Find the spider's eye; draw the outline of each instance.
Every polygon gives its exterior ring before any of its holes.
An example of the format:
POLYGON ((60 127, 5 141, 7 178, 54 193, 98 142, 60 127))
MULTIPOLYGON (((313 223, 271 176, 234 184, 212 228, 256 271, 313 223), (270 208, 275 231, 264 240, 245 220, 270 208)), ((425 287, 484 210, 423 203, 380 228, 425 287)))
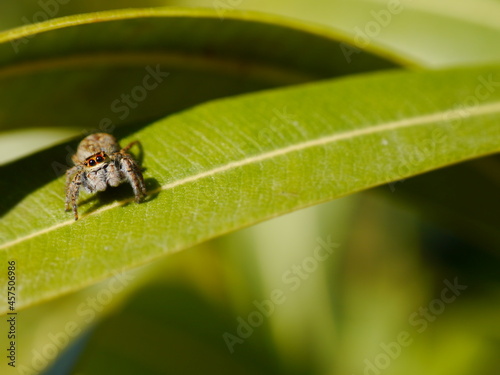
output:
POLYGON ((96 159, 97 162, 100 163, 104 161, 104 158, 101 156, 97 156, 96 159))
POLYGON ((90 161, 88 162, 90 166, 95 166, 96 165, 96 161, 94 159, 90 159, 92 160, 88 160, 90 161))

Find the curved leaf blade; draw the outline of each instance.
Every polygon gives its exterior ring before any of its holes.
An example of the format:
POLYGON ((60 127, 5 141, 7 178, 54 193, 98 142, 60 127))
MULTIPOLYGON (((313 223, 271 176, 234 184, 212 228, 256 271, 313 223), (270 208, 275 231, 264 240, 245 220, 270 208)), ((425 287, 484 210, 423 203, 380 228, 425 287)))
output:
POLYGON ((349 43, 330 30, 278 17, 250 12, 230 12, 222 22, 215 10, 165 8, 152 8, 102 12, 65 17, 0 33, 0 128, 70 126, 91 129, 107 128, 126 123, 150 121, 214 98, 343 75, 396 67, 397 63, 367 52, 357 51, 355 61, 347 61, 339 45, 349 43))
POLYGON ((15 258, 24 270, 22 307, 94 282, 117 270, 137 266, 170 252, 177 251, 222 234, 304 207, 451 164, 499 151, 500 90, 492 89, 485 95, 484 79, 499 83, 500 67, 489 67, 435 72, 397 72, 360 76, 216 101, 164 119, 138 132, 122 142, 138 139, 142 142, 150 199, 139 205, 133 204, 128 186, 111 190, 81 205, 82 220, 74 222, 70 213, 63 212, 63 178, 50 182, 22 199, 13 190, 29 180, 34 189, 38 179, 45 180, 53 156, 61 153, 62 148, 57 148, 2 168, 2 174, 13 178, 1 186, 2 204, 18 199, 18 205, 3 210, 0 250, 0 261, 15 258), (31 162, 33 169, 25 168, 31 162))

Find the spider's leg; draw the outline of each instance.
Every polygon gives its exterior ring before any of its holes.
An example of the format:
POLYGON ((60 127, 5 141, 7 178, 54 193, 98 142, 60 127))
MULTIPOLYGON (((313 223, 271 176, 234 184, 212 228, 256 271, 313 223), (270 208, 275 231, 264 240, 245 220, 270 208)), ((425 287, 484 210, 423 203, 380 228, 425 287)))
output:
POLYGON ((69 185, 67 190, 66 202, 67 206, 66 210, 70 208, 70 204, 73 209, 75 220, 78 220, 78 213, 77 206, 80 188, 81 188, 82 180, 84 178, 84 174, 81 170, 74 175, 74 176, 69 185))
POLYGON ((143 151, 141 142, 137 140, 134 141, 130 143, 118 152, 122 157, 127 157, 131 158, 131 155, 127 151, 135 145, 138 145, 139 151, 139 156, 138 154, 139 160, 142 160, 143 151))
POLYGON ((75 173, 79 173, 82 167, 78 166, 74 166, 66 171, 66 184, 65 191, 66 195, 65 206, 66 210, 70 210, 70 199, 71 195, 70 193, 71 183, 75 173))
POLYGON ((142 197, 146 195, 146 189, 142 173, 137 163, 128 155, 124 155, 120 160, 120 169, 123 174, 131 185, 133 189, 135 195, 135 199, 138 204, 142 197))
POLYGON ((136 144, 140 144, 140 142, 136 140, 136 141, 131 142, 131 143, 126 146, 121 150, 120 149, 120 153, 125 153, 132 147, 136 144))

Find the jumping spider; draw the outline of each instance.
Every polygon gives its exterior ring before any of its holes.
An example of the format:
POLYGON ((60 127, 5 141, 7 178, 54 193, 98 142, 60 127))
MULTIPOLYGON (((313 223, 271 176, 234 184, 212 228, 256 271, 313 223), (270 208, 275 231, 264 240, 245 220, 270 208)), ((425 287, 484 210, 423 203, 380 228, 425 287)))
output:
POLYGON ((138 143, 138 141, 133 142, 121 149, 115 137, 106 133, 96 133, 88 136, 81 141, 77 149, 76 153, 72 158, 75 166, 70 169, 66 172, 66 210, 73 209, 75 220, 78 220, 77 202, 80 190, 83 187, 88 193, 92 193, 106 190, 108 185, 114 187, 124 182, 128 181, 132 186, 135 196, 135 200, 138 204, 147 192, 141 170, 138 164, 127 151, 134 145, 138 143))

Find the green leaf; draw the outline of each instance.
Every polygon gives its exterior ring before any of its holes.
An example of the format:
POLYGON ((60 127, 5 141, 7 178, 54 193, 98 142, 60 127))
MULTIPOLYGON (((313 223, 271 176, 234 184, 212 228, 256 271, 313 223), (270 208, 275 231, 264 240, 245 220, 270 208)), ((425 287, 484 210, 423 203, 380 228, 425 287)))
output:
POLYGON ((433 72, 396 72, 360 76, 277 90, 209 103, 159 121, 122 140, 122 144, 135 139, 142 141, 144 153, 143 163, 149 194, 145 203, 135 204, 128 185, 83 200, 80 206, 81 220, 74 222, 71 213, 64 212, 64 178, 49 182, 54 174, 51 163, 64 163, 68 146, 56 147, 1 168, 1 175, 10 177, 0 185, 2 224, 0 243, 0 262, 17 259, 23 278, 18 280, 23 291, 20 307, 96 282, 117 270, 133 267, 231 231, 304 207, 469 159, 498 152, 500 148, 498 125, 500 114, 500 67, 487 67, 433 72))
POLYGON ((117 125, 155 119, 210 99, 348 74, 392 68, 398 65, 386 58, 352 48, 342 36, 328 29, 268 15, 250 12, 228 12, 222 20, 216 10, 154 8, 102 12, 61 18, 0 33, 0 128, 72 126, 90 131, 98 129, 114 129, 117 125))

